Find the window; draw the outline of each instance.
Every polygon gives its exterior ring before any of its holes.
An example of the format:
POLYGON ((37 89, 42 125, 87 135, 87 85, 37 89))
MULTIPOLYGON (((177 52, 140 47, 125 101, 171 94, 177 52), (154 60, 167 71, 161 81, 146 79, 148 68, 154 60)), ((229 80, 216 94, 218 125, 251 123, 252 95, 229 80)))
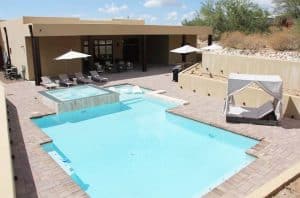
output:
POLYGON ((112 59, 113 57, 113 41, 111 40, 94 40, 94 54, 96 58, 104 60, 112 59))
POLYGON ((88 40, 84 40, 83 43, 83 53, 88 54, 89 54, 89 41, 88 40))

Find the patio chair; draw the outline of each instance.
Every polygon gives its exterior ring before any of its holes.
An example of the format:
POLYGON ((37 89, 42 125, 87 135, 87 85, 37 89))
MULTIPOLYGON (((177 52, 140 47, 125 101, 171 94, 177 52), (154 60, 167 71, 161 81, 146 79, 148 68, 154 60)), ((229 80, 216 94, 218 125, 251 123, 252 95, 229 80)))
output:
POLYGON ((74 85, 74 84, 69 78, 67 74, 59 74, 59 76, 60 84, 61 84, 68 87, 74 85))
POLYGON ((99 76, 100 75, 96 72, 98 71, 93 70, 95 71, 90 71, 91 77, 92 75, 92 80, 93 80, 97 82, 107 82, 108 80, 109 79, 99 76))
POLYGON ((105 61, 105 70, 107 70, 109 72, 113 72, 114 68, 114 65, 110 62, 112 61, 105 61))
POLYGON ((59 85, 54 82, 49 78, 51 77, 46 76, 42 76, 41 79, 42 80, 41 85, 47 88, 48 89, 53 89, 58 87, 59 85))
POLYGON ((75 74, 76 79, 77 77, 77 82, 80 83, 84 84, 88 84, 93 82, 91 79, 84 77, 84 75, 80 72, 76 73, 75 74))
POLYGON ((104 73, 104 66, 102 65, 98 62, 96 62, 95 65, 96 69, 98 73, 104 73))
POLYGON ((129 61, 126 63, 127 68, 126 66, 126 70, 132 70, 133 68, 133 63, 129 61))
POLYGON ((5 68, 4 78, 5 77, 7 79, 14 80, 12 79, 17 79, 18 77, 18 72, 17 67, 13 66, 9 67, 11 68, 5 68))
POLYGON ((118 73, 119 72, 126 71, 127 69, 127 67, 124 61, 122 60, 118 60, 116 69, 118 73))

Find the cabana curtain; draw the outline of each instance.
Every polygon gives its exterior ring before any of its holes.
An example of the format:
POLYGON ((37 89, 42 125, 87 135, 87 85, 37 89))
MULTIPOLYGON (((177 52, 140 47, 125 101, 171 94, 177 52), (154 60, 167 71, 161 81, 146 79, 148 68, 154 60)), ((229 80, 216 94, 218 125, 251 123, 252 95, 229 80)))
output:
POLYGON ((226 113, 229 109, 229 105, 234 105, 234 99, 233 95, 239 92, 248 86, 253 83, 255 83, 267 93, 272 96, 274 97, 275 113, 277 119, 278 121, 281 117, 282 101, 282 85, 283 83, 280 77, 275 75, 260 75, 240 74, 232 73, 229 75, 228 82, 228 87, 227 96, 224 108, 224 112, 226 113))

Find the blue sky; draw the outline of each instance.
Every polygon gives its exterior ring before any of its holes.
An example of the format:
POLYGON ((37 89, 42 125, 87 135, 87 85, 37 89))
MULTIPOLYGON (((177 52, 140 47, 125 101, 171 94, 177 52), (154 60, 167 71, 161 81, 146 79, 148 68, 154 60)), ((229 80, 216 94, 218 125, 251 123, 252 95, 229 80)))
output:
MULTIPOLYGON (((6 19, 17 18, 23 16, 51 16, 74 17, 78 17, 86 19, 99 19, 122 18, 130 18, 145 19, 147 24, 164 24, 175 25, 180 24, 184 18, 190 18, 194 15, 195 11, 199 9, 201 4, 201 0, 136 0, 138 1, 130 0, 126 1, 118 0, 110 0, 112 1, 104 0, 0 0, 0 19, 6 19)), ((270 7, 272 0, 253 0, 266 7, 270 7)))

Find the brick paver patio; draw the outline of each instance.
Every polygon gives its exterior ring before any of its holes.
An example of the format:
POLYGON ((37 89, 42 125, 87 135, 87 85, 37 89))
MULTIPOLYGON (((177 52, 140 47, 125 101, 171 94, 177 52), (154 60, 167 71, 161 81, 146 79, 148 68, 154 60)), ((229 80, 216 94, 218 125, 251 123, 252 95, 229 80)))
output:
MULTIPOLYGON (((205 195, 205 197, 244 197, 294 164, 300 161, 300 121, 288 119, 284 119, 280 127, 243 124, 230 124, 225 122, 225 118, 222 113, 223 101, 207 96, 200 96, 195 93, 183 90, 178 87, 176 83, 171 81, 171 77, 170 68, 166 67, 164 68, 152 68, 146 73, 135 71, 117 74, 111 74, 107 76, 111 80, 104 86, 109 85, 125 83, 130 83, 153 89, 162 89, 166 90, 166 95, 186 100, 191 103, 188 105, 169 110, 170 112, 184 116, 209 124, 247 136, 261 140, 260 143, 247 152, 254 155, 258 158, 252 163, 205 195)), ((11 136, 13 141, 12 146, 14 157, 15 174, 18 178, 16 182, 17 197, 85 197, 87 196, 56 163, 41 149, 40 144, 51 140, 29 120, 32 115, 54 113, 41 103, 41 95, 37 92, 45 89, 42 87, 36 87, 33 82, 19 81, 6 85, 11 132, 11 136)))

